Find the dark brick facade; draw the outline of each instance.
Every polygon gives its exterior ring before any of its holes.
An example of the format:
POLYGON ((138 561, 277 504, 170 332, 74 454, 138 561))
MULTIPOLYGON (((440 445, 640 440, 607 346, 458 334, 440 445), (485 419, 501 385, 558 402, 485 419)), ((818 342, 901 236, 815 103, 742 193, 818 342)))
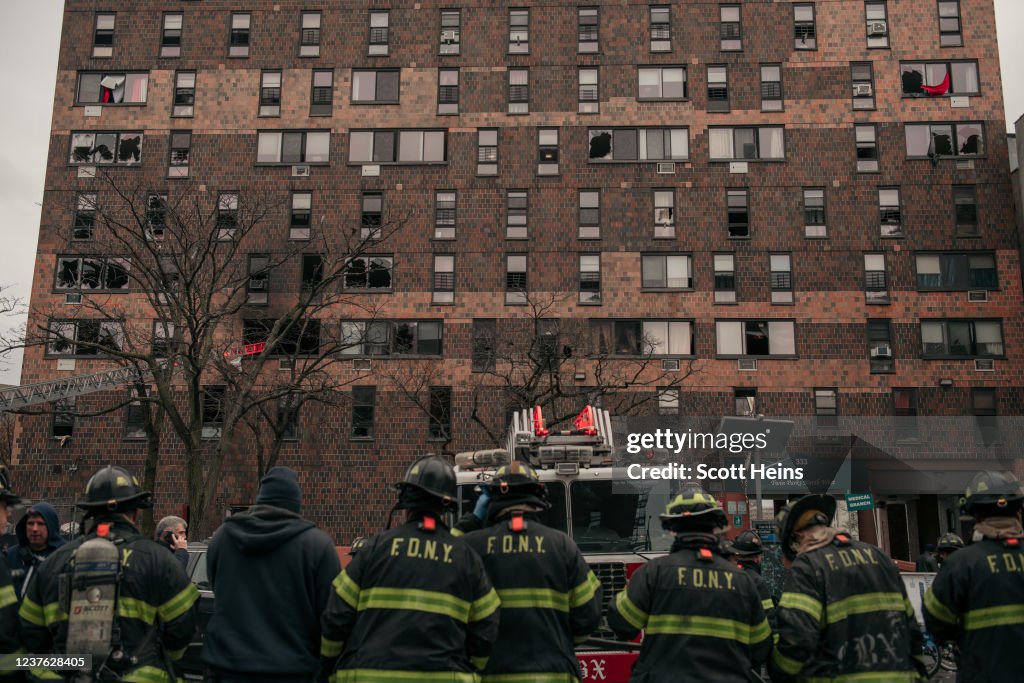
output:
MULTIPOLYGON (((386 215, 410 217, 397 239, 379 251, 395 255, 394 292, 366 295, 389 318, 444 319, 444 358, 431 360, 453 388, 453 450, 490 446, 482 429, 468 420, 472 319, 499 318, 499 337, 527 312, 504 304, 504 254, 528 253, 530 291, 569 293, 558 309, 563 339, 586 348, 589 318, 675 318, 693 320, 699 371, 684 383, 681 410, 700 416, 733 413, 733 387, 758 387, 759 410, 770 415, 813 415, 813 387, 837 387, 843 415, 891 415, 893 387, 918 387, 919 415, 969 414, 969 387, 996 388, 999 415, 1022 415, 1024 387, 1024 324, 1019 249, 1010 187, 994 15, 988 0, 961 0, 963 47, 940 47, 934 0, 888 2, 890 49, 867 49, 862 0, 816 2, 818 50, 793 50, 792 3, 745 0, 742 4, 743 51, 720 52, 717 4, 701 2, 672 3, 672 52, 648 51, 648 5, 593 1, 600 9, 600 53, 577 54, 575 4, 531 6, 529 55, 506 54, 508 3, 469 1, 461 3, 461 55, 438 55, 439 11, 451 2, 396 3, 390 7, 390 56, 367 57, 368 11, 381 3, 324 3, 319 58, 299 58, 300 12, 318 7, 291 0, 249 2, 126 0, 118 3, 112 58, 92 58, 94 13, 108 6, 85 0, 67 0, 30 324, 64 305, 53 287, 57 255, 75 252, 65 240, 74 193, 99 187, 68 164, 72 130, 144 130, 142 165, 113 171, 128 183, 173 194, 184 181, 166 178, 169 132, 192 130, 191 178, 209 191, 239 190, 241 198, 280 195, 281 212, 263 226, 254 250, 281 252, 288 238, 287 192, 301 189, 313 192, 313 230, 337 235, 359 224, 361 192, 382 191, 386 215), (651 163, 588 162, 588 128, 687 127, 690 156, 665 176, 651 163), (972 360, 923 360, 920 318, 1000 318, 1006 352, 991 372, 976 372, 972 360), (447 129, 446 164, 383 165, 375 178, 348 162, 351 129, 447 129), (939 250, 995 252, 999 284, 986 303, 969 303, 966 292, 917 292, 914 253, 939 250), (796 357, 760 360, 756 372, 740 372, 735 359, 716 359, 715 320, 777 318, 795 320, 796 357), (952 108, 950 98, 901 98, 900 61, 977 60, 980 89, 965 108, 952 108), (985 152, 967 169, 953 160, 907 159, 904 129, 906 122, 983 122, 985 152), (708 126, 785 125, 785 161, 750 161, 747 173, 733 173, 726 162, 710 161, 708 126), (288 166, 256 166, 257 130, 331 130, 330 163, 294 179, 288 166), (145 105, 103 107, 100 117, 86 117, 74 98, 77 74, 89 70, 149 71, 149 91, 145 105), (692 255, 693 289, 679 292, 641 291, 640 255, 658 252, 692 255), (637 64, 686 66, 688 99, 675 102, 637 101, 637 64), (351 104, 353 68, 401 69, 400 104, 351 104), (870 374, 866 319, 890 319, 896 373, 870 374), (455 306, 430 305, 433 253, 456 254, 455 306), (577 253, 601 253, 602 305, 579 306, 577 253), (865 252, 885 252, 891 304, 864 304, 865 252), (958 237, 954 221, 952 185, 976 186, 979 237, 958 237), (769 252, 792 255, 794 305, 770 304, 769 252), (905 238, 881 239, 877 188, 899 187, 905 238), (529 191, 529 241, 505 239, 506 190, 529 191), (735 253, 737 305, 714 304, 713 253, 735 253), (828 238, 804 238, 803 188, 825 188, 828 238), (728 238, 726 196, 727 188, 749 189, 750 240, 728 238), (578 240, 578 190, 601 190, 601 239, 578 240), (761 113, 759 64, 781 64, 785 111, 761 113), (857 173, 854 124, 877 126, 880 173, 857 173), (876 109, 852 110, 850 62, 872 62, 876 109), (333 117, 309 117, 312 69, 334 70, 333 117), (433 240, 436 190, 457 191, 456 240, 433 240), (262 69, 283 70, 280 118, 256 117, 262 69), (197 71, 195 117, 171 118, 175 70, 197 71), (438 67, 460 68, 459 116, 437 116, 438 67), (499 128, 499 171, 496 177, 476 176, 478 128, 499 128), (530 68, 530 115, 507 115, 508 68, 530 68), (653 190, 672 189, 675 197, 675 238, 653 237, 653 190), (707 113, 707 65, 728 66, 730 113, 707 113), (230 14, 246 10, 252 14, 249 58, 227 58, 230 14), (600 114, 577 115, 578 68, 598 67, 600 114), (158 58, 162 14, 184 13, 181 58, 158 58), (540 127, 559 129, 559 176, 537 176, 540 127), (939 389, 938 380, 953 379, 954 390, 939 389)), ((377 527, 391 503, 387 487, 414 455, 443 445, 428 441, 427 418, 376 374, 358 382, 378 385, 374 441, 350 440, 350 409, 305 409, 298 442, 286 444, 281 460, 301 470, 310 515, 344 541, 377 527)), ((47 416, 21 418, 16 465, 26 494, 70 501, 94 466, 109 459, 140 467, 145 444, 123 440, 123 414, 79 420, 68 448, 57 448, 47 416)), ((255 496, 255 464, 240 455, 227 466, 217 505, 245 504, 255 496)), ((158 481, 159 512, 171 511, 183 496, 181 453, 171 437, 158 481)), ((39 348, 25 356, 24 384, 61 375, 39 348)), ((298 264, 272 273, 270 303, 299 287, 298 264)), ((122 294, 130 325, 146 328, 152 315, 142 295, 122 294)), ((501 431, 506 407, 494 399, 482 411, 492 428, 501 431)), ((78 359, 75 373, 106 367, 101 361, 78 359)), ((80 410, 111 399, 100 394, 80 403, 80 410)), ((241 335, 241 321, 225 329, 225 339, 241 335)), ((337 334, 337 321, 326 321, 324 333, 337 334)), ((252 447, 240 433, 238 454, 252 447)), ((576 371, 592 370, 583 358, 576 371)))

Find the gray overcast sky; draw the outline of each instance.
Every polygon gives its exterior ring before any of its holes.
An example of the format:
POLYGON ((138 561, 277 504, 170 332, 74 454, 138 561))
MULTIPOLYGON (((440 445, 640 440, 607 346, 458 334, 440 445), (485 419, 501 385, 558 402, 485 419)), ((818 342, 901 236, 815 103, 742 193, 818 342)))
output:
MULTIPOLYGON (((0 150, 0 225, 5 239, 0 250, 0 283, 10 295, 20 296, 27 300, 31 284, 42 197, 63 5, 63 0, 0 0, 0 92, 9 92, 8 105, 0 108, 0 128, 5 138, 0 150)), ((1024 2, 1020 0, 995 0, 1007 125, 1012 130, 1013 122, 1024 113, 1024 2)), ((0 383, 18 384, 20 376, 20 359, 19 355, 0 367, 0 383)), ((0 329, 19 321, 0 319, 0 329)))

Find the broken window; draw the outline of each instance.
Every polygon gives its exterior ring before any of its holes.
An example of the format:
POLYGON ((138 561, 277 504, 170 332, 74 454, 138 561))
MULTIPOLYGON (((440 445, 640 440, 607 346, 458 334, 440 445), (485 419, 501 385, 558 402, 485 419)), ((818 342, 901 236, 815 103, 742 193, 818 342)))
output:
POLYGON ((374 439, 375 386, 357 386, 352 388, 352 430, 351 435, 353 439, 374 439))
POLYGON ((451 254, 435 254, 433 261, 433 271, 432 304, 454 304, 454 297, 455 269, 454 270, 455 256, 451 254))
POLYGON ((578 70, 578 113, 599 113, 600 108, 599 95, 599 70, 596 68, 582 68, 578 70))
POLYGON ((851 64, 852 100, 852 107, 856 110, 875 110, 875 101, 872 64, 868 62, 856 62, 851 64))
POLYGON ((389 13, 386 11, 371 11, 369 15, 369 31, 368 54, 371 56, 387 56, 389 51, 389 13))
POLYGON ((299 395, 294 393, 289 393, 279 398, 277 405, 277 428, 283 441, 296 441, 299 437, 299 421, 301 404, 299 395))
POLYGON ((899 188, 879 188, 878 196, 882 237, 903 237, 900 195, 899 188))
POLYGON ((156 240, 161 240, 165 238, 167 226, 167 195, 162 193, 150 193, 147 198, 146 225, 146 235, 147 239, 156 240))
POLYGON ((979 230, 978 211, 976 189, 975 185, 958 185, 953 187, 953 198, 954 202, 956 234, 960 236, 978 236, 979 230))
POLYGON ((747 160, 781 160, 785 158, 785 147, 784 128, 780 126, 766 126, 762 127, 709 128, 709 137, 710 157, 712 161, 747 160))
POLYGON ((85 256, 62 256, 58 258, 55 289, 62 291, 82 291, 126 292, 129 288, 130 259, 115 257, 85 256))
POLYGON ((440 54, 445 55, 457 55, 460 51, 460 10, 456 9, 447 9, 440 12, 441 27, 440 38, 440 54))
POLYGON ((459 113, 459 70, 456 68, 452 68, 439 69, 438 108, 437 113, 441 115, 459 113))
POLYGON ((941 62, 902 62, 900 66, 901 74, 901 89, 904 97, 926 97, 961 95, 977 95, 980 91, 977 61, 943 61, 941 62))
POLYGON ((312 77, 310 116, 331 116, 333 104, 333 70, 314 70, 312 77))
POLYGON ((793 280, 790 254, 770 254, 771 304, 792 304, 794 300, 793 295, 793 280))
POLYGON ((254 305, 264 305, 268 303, 270 274, 270 256, 265 254, 251 254, 248 258, 248 272, 249 276, 246 289, 246 303, 254 305))
POLYGON ((373 131, 350 131, 349 163, 360 164, 399 163, 429 163, 446 161, 446 130, 377 130, 373 131))
POLYGON ((429 388, 429 440, 449 441, 452 437, 452 389, 448 386, 435 386, 429 388))
POLYGON ((646 289, 658 289, 669 290, 692 289, 693 285, 692 270, 692 256, 682 254, 660 254, 645 254, 641 256, 641 288, 646 289))
POLYGON ((722 5, 720 8, 720 49, 723 51, 733 51, 742 50, 741 13, 741 9, 739 5, 722 5))
POLYGON ((114 32, 116 15, 114 13, 102 12, 98 12, 95 16, 94 39, 92 57, 112 57, 114 32))
POLYGON ((655 189, 653 193, 654 217, 654 238, 671 238, 675 236, 675 192, 671 189, 655 189))
POLYGON ((302 254, 302 266, 300 284, 302 290, 311 290, 319 286, 323 280, 324 262, 322 254, 302 254))
POLYGON ((129 396, 132 400, 125 408, 125 426, 124 439, 142 439, 146 438, 146 423, 148 412, 148 406, 144 405, 140 398, 145 398, 149 396, 149 388, 143 385, 141 396, 138 387, 130 387, 129 396))
POLYGON ((538 131, 538 143, 539 159, 537 169, 537 175, 557 175, 559 172, 559 129, 555 128, 540 128, 538 131))
POLYGON ((524 54, 529 52, 529 9, 523 8, 509 9, 509 35, 508 52, 512 54, 524 54))
POLYGON ((600 254, 580 254, 579 259, 579 304, 601 304, 601 279, 600 254))
POLYGON ((794 48, 797 50, 817 50, 816 33, 815 6, 813 3, 793 4, 794 16, 794 48))
POLYGON ((93 192, 77 193, 72 232, 73 240, 88 240, 93 239, 97 212, 97 193, 93 192))
POLYGON ((869 253, 864 255, 865 289, 865 303, 870 304, 889 304, 888 279, 884 253, 869 253))
POLYGON ((173 99, 172 116, 177 117, 190 117, 194 116, 196 73, 193 71, 180 71, 175 73, 175 85, 173 99))
POLYGON ((477 141, 477 175, 497 175, 498 169, 498 129, 479 129, 477 141))
POLYGON ((124 338, 123 323, 119 321, 101 320, 52 321, 49 326, 49 340, 47 346, 47 353, 52 356, 75 357, 88 357, 108 354, 122 349, 124 338))
POLYGON ((713 258, 714 276, 714 301, 719 304, 726 303, 736 303, 735 254, 714 254, 713 258))
POLYGON ((508 69, 508 114, 524 114, 529 113, 529 70, 524 68, 508 69))
POLYGON ((345 271, 344 280, 344 288, 349 289, 373 289, 388 290, 392 289, 393 269, 393 257, 387 256, 362 256, 351 259, 345 271))
POLYGON ((578 53, 595 53, 599 51, 599 11, 597 7, 582 7, 578 9, 578 53))
POLYGON ((180 13, 169 13, 163 15, 163 26, 161 38, 160 56, 166 58, 175 57, 179 57, 181 53, 181 43, 183 20, 183 15, 180 13))
POLYGON ((169 150, 169 160, 168 177, 173 178, 181 178, 189 176, 189 169, 191 146, 191 132, 175 130, 171 132, 169 150))
POLYGON ((855 136, 857 167, 857 172, 877 172, 879 168, 879 157, 876 128, 874 124, 860 124, 855 126, 855 136))
POLYGON ((589 161, 671 161, 688 159, 689 145, 688 128, 617 128, 613 129, 590 129, 589 134, 589 144, 588 157, 589 161))
POLYGON ((249 57, 250 33, 251 15, 248 13, 236 13, 232 15, 229 42, 229 57, 249 57))
POLYGON ((330 131, 260 131, 258 136, 257 163, 304 164, 329 164, 330 131))
POLYGON ((442 355, 442 345, 443 323, 439 321, 416 321, 399 320, 391 322, 391 353, 397 355, 442 355))
POLYGON ((361 201, 360 240, 376 240, 381 238, 382 218, 382 192, 363 192, 361 201))
POLYGON ((224 404, 226 396, 226 387, 222 385, 205 385, 201 391, 202 425, 201 438, 206 439, 220 438, 223 425, 224 404))
POLYGON ((390 103, 399 103, 399 96, 400 72, 396 70, 354 70, 352 76, 352 93, 351 102, 356 103, 369 103, 373 104, 390 103))
POLYGON ((79 74, 77 97, 77 104, 100 104, 104 105, 127 104, 146 104, 148 87, 149 72, 85 72, 79 74))
POLYGON ((259 116, 270 117, 280 116, 281 108, 282 82, 282 72, 278 70, 274 71, 263 71, 261 75, 261 82, 259 106, 259 116))
POLYGON ((527 254, 506 254, 506 274, 505 281, 506 287, 505 304, 527 304, 527 254))
POLYGON ((579 190, 579 224, 578 235, 580 239, 600 239, 600 190, 579 190))
POLYGON ((725 65, 707 66, 707 80, 708 84, 707 107, 707 112, 727 112, 730 110, 727 68, 725 65))
MULTIPOLYGON (((304 318, 295 320, 285 318, 281 323, 276 341, 266 353, 272 357, 310 356, 319 353, 321 332, 320 320, 304 318)), ((247 345, 270 342, 271 333, 278 321, 274 319, 243 319, 243 344, 247 345)))
POLYGON ((962 46, 963 42, 960 12, 960 4, 958 0, 939 0, 938 6, 940 47, 952 46, 962 46))
POLYGON ((72 436, 74 432, 75 422, 75 397, 57 399, 53 403, 53 408, 51 432, 52 437, 60 439, 72 436))
POLYGON ((155 358, 162 359, 170 358, 174 351, 176 343, 175 340, 175 323, 164 320, 155 320, 153 324, 152 351, 155 358))
POLYGON ((216 228, 218 232, 218 239, 221 240, 233 239, 235 235, 238 224, 238 206, 239 196, 237 192, 232 192, 228 193, 221 193, 218 197, 216 221, 216 228))
POLYGON ((761 107, 762 111, 782 111, 784 105, 781 72, 781 65, 760 65, 761 85, 761 107))
POLYGON ((794 322, 790 320, 749 320, 745 321, 716 321, 716 353, 721 356, 792 356, 796 353, 795 349, 794 322))
POLYGON ((307 191, 303 192, 297 191, 292 193, 291 200, 289 239, 296 240, 306 240, 310 239, 311 222, 311 205, 312 193, 307 191))
POLYGON ((659 66, 655 67, 638 67, 638 99, 644 100, 667 99, 685 99, 687 95, 686 66, 659 66))
POLYGON ((805 230, 805 237, 812 238, 827 238, 827 231, 825 209, 825 188, 804 188, 803 193, 803 206, 805 230))
POLYGON ((456 233, 456 219, 457 215, 456 206, 456 191, 435 191, 435 220, 434 239, 455 239, 456 233))
POLYGON ((491 318, 474 318, 472 324, 472 372, 491 372, 495 370, 496 364, 496 320, 491 318))
POLYGON ((301 16, 300 57, 318 57, 320 54, 321 30, 321 12, 317 11, 303 11, 301 16))
POLYGON ((906 145, 908 158, 932 158, 963 156, 981 156, 985 151, 983 142, 984 134, 984 127, 982 122, 961 122, 957 123, 931 124, 906 124, 905 129, 906 145))
POLYGON ((69 164, 123 164, 130 165, 141 162, 143 134, 136 132, 131 133, 121 132, 73 132, 71 136, 71 152, 69 164))
POLYGON ((506 197, 506 239, 526 239, 528 235, 527 219, 528 215, 528 192, 524 190, 508 190, 506 197))
POLYGON ((727 216, 728 234, 730 238, 750 238, 750 226, 748 204, 748 189, 729 189, 727 193, 727 216))
POLYGON ((668 52, 672 50, 671 41, 671 11, 669 6, 652 6, 649 10, 650 36, 650 52, 668 52))

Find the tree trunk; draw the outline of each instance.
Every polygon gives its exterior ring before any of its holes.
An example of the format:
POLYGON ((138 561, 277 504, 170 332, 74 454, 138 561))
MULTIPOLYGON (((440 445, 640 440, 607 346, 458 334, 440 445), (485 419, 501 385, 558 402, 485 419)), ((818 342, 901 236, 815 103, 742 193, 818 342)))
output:
MULTIPOLYGON (((157 471, 160 457, 161 439, 164 415, 163 409, 158 407, 154 409, 150 407, 146 426, 147 450, 143 474, 143 490, 155 491, 157 471)), ((155 521, 152 507, 143 511, 141 526, 142 533, 151 538, 155 530, 155 521)))

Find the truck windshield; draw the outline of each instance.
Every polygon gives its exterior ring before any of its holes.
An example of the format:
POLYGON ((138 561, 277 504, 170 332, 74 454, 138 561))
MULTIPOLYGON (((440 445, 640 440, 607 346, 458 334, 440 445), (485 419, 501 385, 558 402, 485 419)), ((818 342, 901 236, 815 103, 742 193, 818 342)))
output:
MULTIPOLYGON (((551 509, 538 514, 540 521, 545 525, 567 533, 567 515, 565 486, 562 482, 546 482, 551 509)), ((475 490, 475 485, 462 485, 458 488, 460 493, 459 502, 459 517, 468 512, 472 512, 479 494, 475 490)))
POLYGON ((624 492, 620 481, 613 492, 613 481, 573 481, 570 486, 572 525, 572 536, 583 553, 610 553, 640 551, 666 551, 670 549, 672 541, 671 535, 663 531, 657 515, 664 509, 668 498, 668 493, 656 493, 637 490, 633 493, 624 492))

